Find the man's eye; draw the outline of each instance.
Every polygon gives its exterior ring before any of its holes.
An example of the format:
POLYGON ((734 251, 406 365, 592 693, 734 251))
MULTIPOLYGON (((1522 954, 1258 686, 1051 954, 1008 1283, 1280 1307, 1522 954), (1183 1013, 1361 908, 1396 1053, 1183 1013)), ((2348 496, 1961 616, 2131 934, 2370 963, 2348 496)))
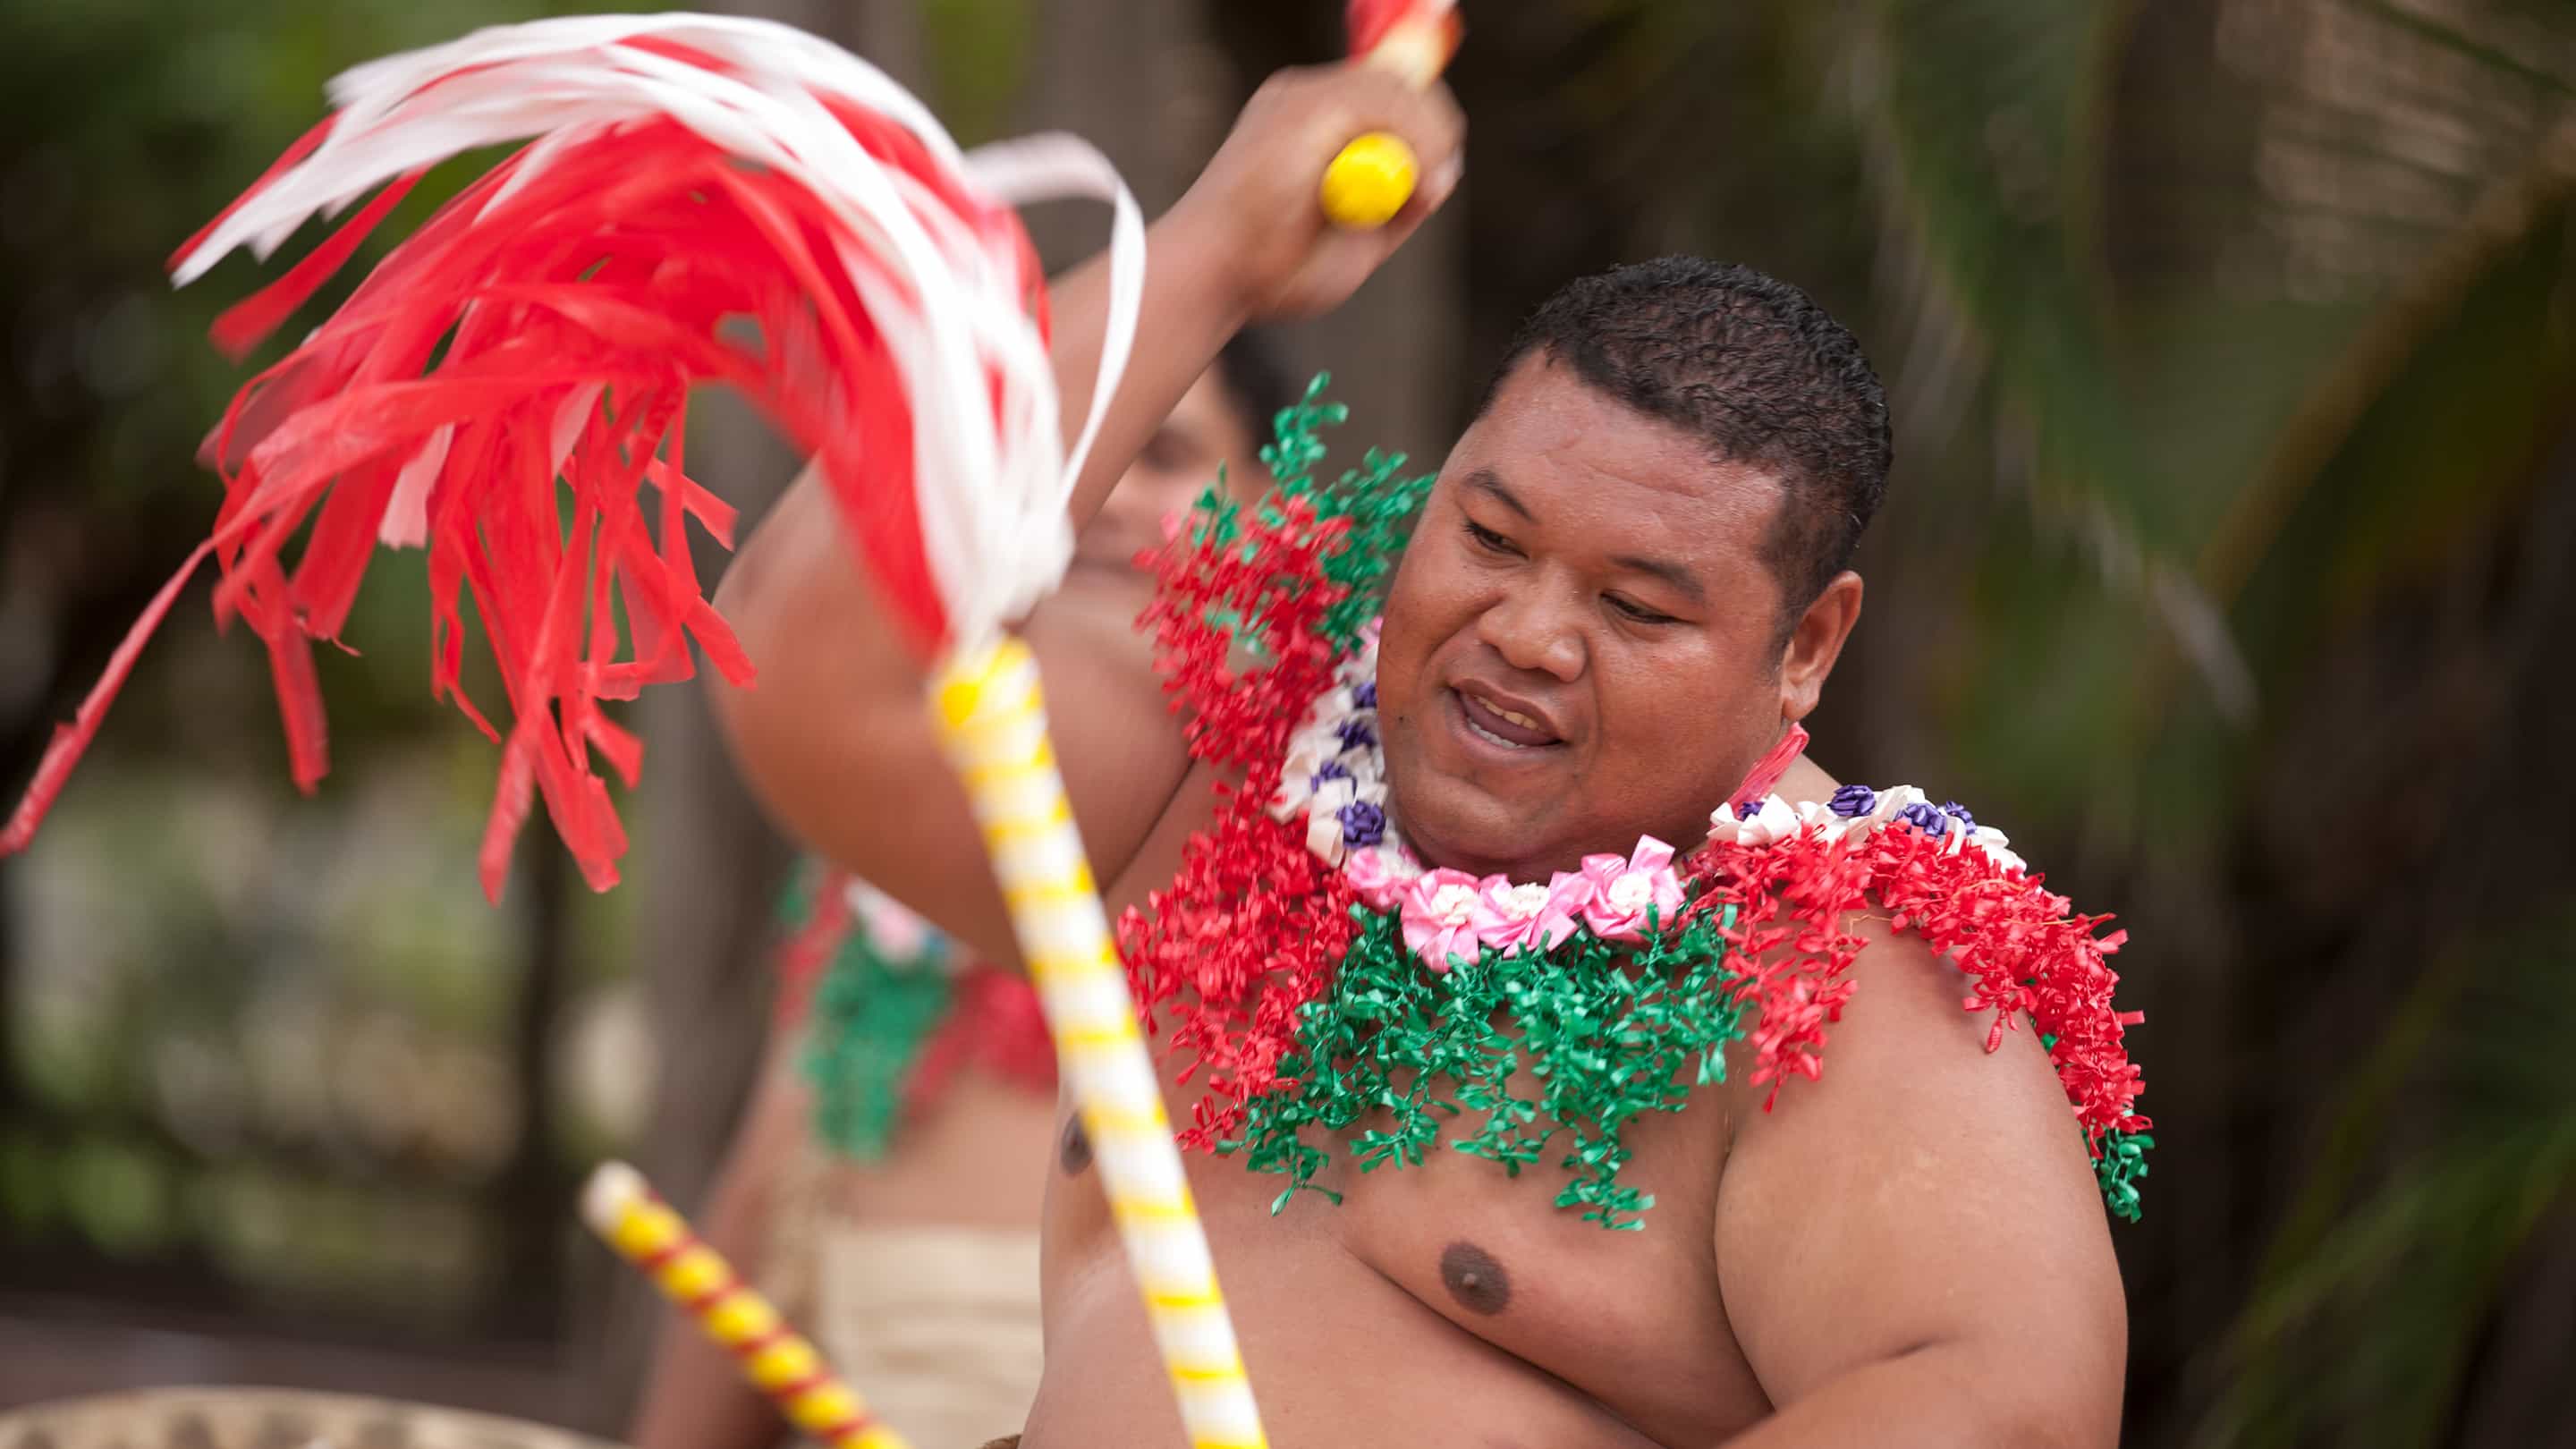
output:
POLYGON ((1469 519, 1465 523, 1466 532, 1473 543, 1482 550, 1499 554, 1515 554, 1519 551, 1507 538, 1469 519))
POLYGON ((1603 596, 1616 611, 1636 623, 1655 624, 1675 622, 1674 616, 1650 609, 1617 595, 1613 594, 1603 596))

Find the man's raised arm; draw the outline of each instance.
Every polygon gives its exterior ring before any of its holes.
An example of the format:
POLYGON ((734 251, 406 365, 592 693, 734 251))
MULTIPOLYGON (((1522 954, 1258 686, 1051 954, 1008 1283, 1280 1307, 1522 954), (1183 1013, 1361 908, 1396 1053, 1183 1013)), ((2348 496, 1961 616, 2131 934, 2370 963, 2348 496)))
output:
MULTIPOLYGON (((972 816, 925 717, 924 680, 842 538, 828 493, 809 469, 751 536, 725 576, 717 601, 759 671, 752 689, 716 688, 718 708, 741 769, 775 819, 810 848, 861 875, 995 961, 1018 960, 972 816)), ((1072 496, 1071 523, 1085 525, 1163 418, 1247 320, 1326 311, 1347 297, 1447 195, 1458 175, 1462 124, 1445 91, 1413 92, 1385 74, 1347 65, 1275 76, 1247 107, 1226 144, 1185 198, 1149 230, 1146 286, 1135 354, 1072 496), (1322 218, 1315 191, 1327 162, 1353 135, 1392 130, 1416 148, 1427 179, 1412 206, 1382 231, 1333 231, 1322 218)), ((1044 672, 1054 742, 1096 878, 1117 879, 1185 777, 1189 757, 1140 654, 1041 607, 1024 630, 1044 672)), ((1088 413, 1107 308, 1106 260, 1094 260, 1053 289, 1055 363, 1068 439, 1088 413)))

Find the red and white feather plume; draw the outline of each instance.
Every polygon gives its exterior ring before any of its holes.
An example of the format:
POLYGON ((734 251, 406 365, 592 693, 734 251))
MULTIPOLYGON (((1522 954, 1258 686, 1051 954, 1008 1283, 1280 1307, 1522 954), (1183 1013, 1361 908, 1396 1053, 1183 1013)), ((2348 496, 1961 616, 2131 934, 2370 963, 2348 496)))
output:
POLYGON ((848 534, 913 645, 925 654, 984 641, 1057 584, 1071 554, 1066 498, 1127 358, 1142 290, 1143 222, 1107 161, 1080 140, 1050 135, 962 154, 922 104, 873 67, 807 34, 768 21, 673 15, 569 18, 501 28, 353 68, 330 87, 335 110, 172 260, 182 286, 237 246, 268 256, 308 219, 374 196, 308 257, 217 322, 215 340, 237 356, 273 331, 325 282, 433 164, 472 148, 530 140, 401 243, 303 345, 244 386, 209 445, 226 490, 213 533, 148 607, 72 723, 60 730, 0 841, 0 855, 24 848, 141 650, 198 563, 216 560, 218 621, 238 615, 268 646, 298 783, 309 791, 328 766, 311 641, 338 639, 375 547, 425 547, 433 594, 432 684, 497 742, 505 738, 460 688, 465 600, 479 616, 509 698, 505 755, 481 864, 487 891, 497 895, 512 842, 537 794, 594 887, 612 884, 625 841, 592 752, 633 783, 641 748, 599 705, 692 673, 691 640, 729 680, 747 682, 752 666, 704 598, 686 543, 688 519, 729 545, 733 513, 685 475, 685 394, 709 381, 738 388, 823 469, 848 534), (1112 312, 1089 420, 1068 454, 1048 354, 1044 282, 1013 205, 1056 196, 1112 203, 1112 312))
POLYGON ((1351 54, 1396 71, 1417 87, 1427 87, 1439 78, 1464 38, 1463 20, 1455 0, 1347 0, 1345 15, 1351 54))

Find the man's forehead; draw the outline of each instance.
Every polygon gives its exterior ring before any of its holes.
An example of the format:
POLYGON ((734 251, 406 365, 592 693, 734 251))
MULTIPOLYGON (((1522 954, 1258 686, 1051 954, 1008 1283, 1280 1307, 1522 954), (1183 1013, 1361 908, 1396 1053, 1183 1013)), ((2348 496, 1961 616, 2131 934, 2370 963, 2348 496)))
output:
POLYGON ((1548 504, 1585 506, 1613 500, 1671 515, 1696 527, 1758 528, 1767 524, 1786 492, 1775 471, 1762 465, 1717 457, 1707 441, 1673 422, 1642 412, 1582 380, 1571 366, 1541 353, 1519 362, 1460 440, 1441 476, 1442 487, 1507 492, 1523 514, 1537 518, 1548 504))

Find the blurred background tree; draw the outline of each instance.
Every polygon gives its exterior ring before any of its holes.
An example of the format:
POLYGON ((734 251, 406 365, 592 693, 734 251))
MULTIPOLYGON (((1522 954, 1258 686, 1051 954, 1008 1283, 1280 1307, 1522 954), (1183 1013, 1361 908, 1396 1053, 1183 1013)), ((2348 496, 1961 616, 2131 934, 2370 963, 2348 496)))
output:
MULTIPOLYGON (((1471 8, 1454 82, 1474 126, 1467 188, 1360 303, 1290 338, 1364 404, 1350 436, 1438 456, 1520 314, 1573 273, 1671 249, 1742 259, 1801 283, 1863 335, 1898 401, 1899 476, 1863 556, 1872 606, 1817 732, 1842 775, 1933 782, 2006 827, 2080 900, 2121 909, 2159 1140, 2146 1225, 2118 1233, 2134 1308, 2130 1443, 2226 1445, 2576 1443, 2557 1382, 2576 1355, 2576 1082, 2561 1044, 2576 1021, 2576 853, 2559 827, 2576 801, 2554 753, 2575 737, 2576 538, 2576 7, 2559 0, 1573 0, 1471 8)), ((501 916, 476 905, 466 866, 491 760, 424 701, 411 655, 420 586, 386 569, 351 634, 381 650, 327 672, 343 765, 316 802, 287 795, 255 658, 177 634, 158 648, 42 848, 0 880, 0 1168, 8 1282, 130 1313, 136 1276, 194 1240, 228 1314, 293 1303, 334 1326, 411 1315, 407 1353, 514 1342, 603 1391, 556 1412, 609 1427, 631 1367, 578 1346, 609 1314, 420 1306, 474 1296, 385 1245, 442 1241, 323 1199, 308 1221, 350 1224, 342 1258, 323 1232, 281 1230, 296 1183, 366 1184, 389 1213, 449 1201, 458 1222, 559 1221, 565 1175, 617 1135, 644 1061, 661 1061, 658 1145, 682 1183, 713 1148, 758 1024, 757 927, 778 852, 710 849, 749 830, 690 703, 648 704, 659 776, 638 801, 638 894, 662 915, 638 933, 619 897, 572 901, 552 846, 532 841, 501 916), (243 1150, 247 1122, 356 1040, 370 1062, 474 1051, 517 1072, 399 1076, 436 1100, 471 1076, 512 1131, 438 1156, 397 1129, 318 1129, 329 1161, 243 1150), (329 1292, 245 1271, 170 1201, 225 1201, 329 1292), (660 1020, 658 1052, 615 1048, 634 1020, 660 1020), (738 1007, 717 1037, 681 1035, 714 1002, 738 1007), (614 1091, 554 1090, 583 1064, 614 1091)), ((140 601, 201 528, 207 490, 187 458, 239 374, 202 344, 204 322, 256 274, 245 261, 174 297, 159 260, 317 112, 320 80, 345 63, 533 7, 113 3, 68 10, 0 5, 11 153, 0 161, 0 252, 11 286, 0 437, 0 783, 13 784, 140 601)), ((1151 207, 1174 197, 1260 75, 1339 52, 1337 6, 1182 0, 815 0, 758 7, 853 45, 922 88, 968 139, 1048 124, 1101 140, 1151 207)), ((1049 258, 1070 261, 1092 219, 1038 215, 1049 258)), ((457 1388, 522 1412, 539 1386, 457 1388)), ((727 481, 774 488, 786 461, 767 456, 727 481)), ((520 1247, 570 1283, 543 1226, 520 1247)))
MULTIPOLYGON (((383 650, 327 663, 337 771, 317 802, 284 787, 275 715, 251 654, 184 608, 121 705, 119 725, 44 842, 0 879, 0 1280, 45 1332, 0 1341, 0 1399, 118 1379, 82 1335, 131 1319, 413 1348, 456 1345, 466 1390, 514 1406, 546 1408, 556 1396, 507 1362, 565 1331, 563 1199, 579 1163, 616 1132, 567 1092, 559 1037, 583 1001, 591 1054, 616 1056, 622 903, 576 901, 559 852, 523 854, 501 911, 479 908, 467 863, 491 781, 484 749, 427 701, 413 638, 428 595, 419 571, 384 570, 365 592, 350 634, 383 650)), ((171 248, 314 120, 323 81, 357 58, 531 13, 520 3, 169 6, 123 0, 73 7, 13 1, 0 8, 0 267, 10 279, 0 386, 0 756, 12 791, 147 597, 203 533, 211 492, 192 455, 244 373, 203 341, 213 315, 256 283, 259 265, 236 257, 208 285, 174 293, 160 270, 171 248)), ((405 208, 415 224, 467 174, 453 167, 405 208)), ((349 1388, 382 1369, 363 1359, 324 1373, 349 1388)))

